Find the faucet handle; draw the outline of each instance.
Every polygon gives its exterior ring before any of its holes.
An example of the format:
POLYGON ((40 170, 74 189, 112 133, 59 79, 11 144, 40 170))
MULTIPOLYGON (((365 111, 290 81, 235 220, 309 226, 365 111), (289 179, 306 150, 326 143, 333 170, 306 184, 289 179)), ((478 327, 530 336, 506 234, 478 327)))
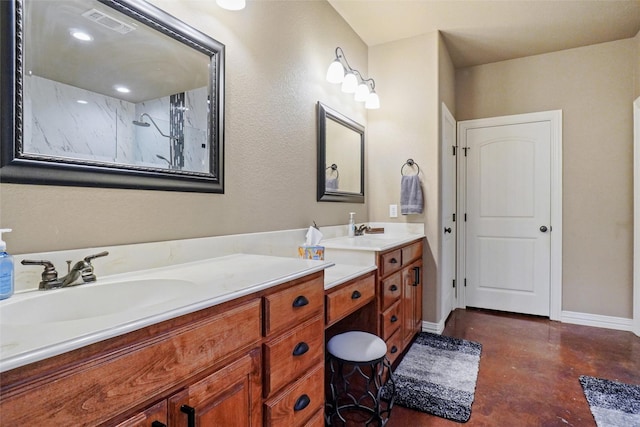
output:
POLYGON ((108 251, 104 251, 97 254, 91 255, 84 258, 84 261, 87 265, 82 271, 81 275, 84 282, 93 282, 98 279, 94 273, 94 269, 91 263, 92 260, 99 257, 107 256, 109 253, 108 251))
POLYGON ((84 258, 84 261, 89 263, 94 259, 100 257, 106 256, 110 253, 108 251, 104 251, 93 255, 90 255, 84 258))
POLYGON ((22 265, 40 265, 44 266, 44 270, 41 275, 42 279, 39 285, 39 289, 51 288, 60 286, 61 282, 58 278, 58 274, 52 262, 47 260, 25 260, 20 261, 22 265))

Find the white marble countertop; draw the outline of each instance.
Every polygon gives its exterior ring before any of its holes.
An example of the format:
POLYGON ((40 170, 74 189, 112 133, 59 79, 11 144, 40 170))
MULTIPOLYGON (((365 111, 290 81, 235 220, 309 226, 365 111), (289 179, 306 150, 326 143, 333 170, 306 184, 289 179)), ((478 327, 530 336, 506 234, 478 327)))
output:
POLYGON ((383 233, 381 234, 365 234, 361 236, 349 237, 344 236, 324 240, 319 244, 326 248, 335 249, 358 250, 363 251, 380 252, 424 238, 424 234, 414 233, 383 233))
MULTIPOLYGON (((154 324, 219 304, 332 267, 334 263, 330 261, 318 261, 259 255, 236 254, 206 260, 141 271, 126 273, 100 278, 98 282, 59 290, 26 292, 15 295, 11 298, 0 302, 0 372, 19 367, 154 324), (175 280, 176 286, 188 286, 188 292, 178 292, 174 298, 140 306, 131 310, 107 312, 91 317, 50 322, 15 322, 9 317, 1 314, 11 312, 11 305, 23 303, 30 299, 53 297, 52 301, 63 301, 72 293, 80 291, 92 295, 98 295, 90 287, 106 287, 125 281, 152 284, 154 280, 165 283, 175 280)), ((329 274, 329 286, 334 286, 354 276, 362 267, 339 267, 329 274)), ((120 301, 127 301, 127 294, 118 289, 120 301)))
POLYGON ((324 280, 325 290, 328 290, 367 273, 377 270, 377 265, 372 265, 364 266, 360 265, 340 264, 336 264, 325 270, 324 280))

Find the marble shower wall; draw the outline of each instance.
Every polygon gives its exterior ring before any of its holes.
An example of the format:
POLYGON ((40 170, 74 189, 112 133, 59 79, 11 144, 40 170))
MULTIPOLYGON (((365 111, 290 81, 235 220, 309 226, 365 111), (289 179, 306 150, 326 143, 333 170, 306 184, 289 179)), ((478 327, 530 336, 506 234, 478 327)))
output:
MULTIPOLYGON (((169 157, 169 139, 159 134, 153 125, 149 127, 133 126, 133 120, 137 120, 143 112, 149 114, 165 134, 170 134, 169 117, 170 96, 135 104, 36 76, 25 76, 24 83, 24 152, 50 156, 72 158, 112 163, 143 165, 162 168, 168 167, 168 163, 156 156, 169 157)), ((205 172, 209 170, 207 135, 207 110, 201 106, 207 106, 207 87, 186 92, 184 170, 205 172)))

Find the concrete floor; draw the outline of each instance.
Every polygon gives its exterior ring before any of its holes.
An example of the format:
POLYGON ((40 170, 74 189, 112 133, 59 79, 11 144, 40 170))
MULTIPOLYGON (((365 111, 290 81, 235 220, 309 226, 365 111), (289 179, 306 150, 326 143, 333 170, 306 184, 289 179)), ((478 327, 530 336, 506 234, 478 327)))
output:
POLYGON ((442 334, 478 342, 483 345, 475 396, 469 423, 461 424, 397 406, 393 409, 387 427, 452 426, 596 426, 578 380, 580 375, 588 375, 633 384, 640 384, 640 338, 632 333, 549 321, 538 317, 469 309, 453 311, 442 334))

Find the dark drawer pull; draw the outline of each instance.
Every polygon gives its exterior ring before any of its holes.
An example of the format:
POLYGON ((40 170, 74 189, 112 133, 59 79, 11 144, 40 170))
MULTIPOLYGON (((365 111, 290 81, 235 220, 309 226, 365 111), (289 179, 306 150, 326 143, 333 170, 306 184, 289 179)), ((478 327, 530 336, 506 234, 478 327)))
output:
POLYGON ((304 409, 309 405, 311 401, 308 395, 304 394, 298 398, 295 403, 294 407, 294 411, 300 411, 304 409))
POLYGON ((398 350, 396 346, 395 345, 391 347, 390 353, 392 354, 396 353, 398 350))
POLYGON ((163 423, 158 421, 153 421, 151 425, 151 427, 167 427, 166 424, 163 423))
POLYGON ((295 308, 297 308, 305 306, 309 304, 309 303, 308 299, 304 296, 299 296, 293 301, 292 306, 295 308))
POLYGON ((353 299, 357 299, 361 297, 362 296, 360 292, 358 290, 354 290, 356 291, 353 291, 351 298, 353 299))
POLYGON ((394 285, 391 285, 389 289, 390 289, 390 291, 394 292, 398 290, 398 289, 397 285, 393 284, 394 285))
POLYGON ((304 354, 309 350, 309 346, 308 344, 304 342, 299 342, 295 347, 292 353, 293 356, 300 356, 304 354))
POLYGON ((390 319, 391 324, 392 323, 395 323, 398 319, 396 315, 392 315, 390 319))
POLYGON ((195 418, 195 408, 191 407, 187 405, 183 405, 180 407, 180 411, 186 414, 187 414, 187 423, 188 427, 196 427, 195 418))
POLYGON ((415 267, 413 268, 414 272, 414 282, 413 286, 418 286, 420 283, 420 267, 415 267))
POLYGON ((389 262, 392 264, 396 264, 399 262, 395 259, 397 258, 392 258, 389 262))

